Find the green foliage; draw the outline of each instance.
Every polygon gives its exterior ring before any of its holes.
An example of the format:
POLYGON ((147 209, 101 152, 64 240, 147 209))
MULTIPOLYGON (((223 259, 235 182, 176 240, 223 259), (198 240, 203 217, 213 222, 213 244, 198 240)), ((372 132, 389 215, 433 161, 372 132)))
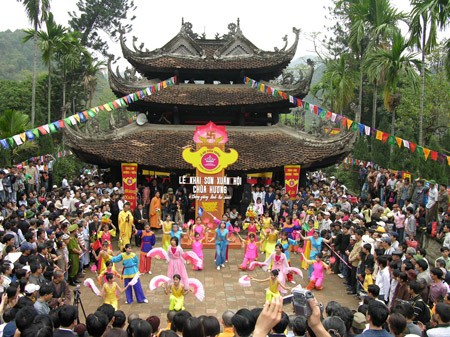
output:
POLYGON ((124 33, 131 31, 131 24, 124 24, 128 20, 133 21, 135 16, 128 18, 128 14, 131 14, 136 8, 133 0, 79 0, 77 3, 78 13, 75 12, 69 13, 72 18, 69 23, 73 30, 81 32, 82 36, 81 40, 82 44, 105 55, 107 54, 108 48, 107 43, 101 35, 105 34, 113 40, 117 42, 121 29, 124 33))
POLYGON ((67 177, 71 177, 78 176, 82 167, 84 166, 84 163, 79 160, 76 156, 72 155, 67 157, 60 158, 56 160, 54 167, 53 175, 55 184, 60 185, 63 178, 63 176, 67 175, 67 177))
MULTIPOLYGON (((6 139, 15 135, 22 133, 30 128, 30 117, 24 113, 13 110, 5 110, 0 117, 0 139, 6 139)), ((28 142, 23 145, 17 146, 9 144, 9 151, 2 150, 3 154, 1 160, 2 164, 7 164, 9 165, 16 160, 18 156, 28 150, 36 147, 36 143, 28 142)))
MULTIPOLYGON (((3 80, 25 80, 32 73, 34 52, 32 44, 24 44, 21 42, 24 36, 23 30, 9 31, 0 32, 0 78, 3 80)), ((43 63, 39 63, 38 72, 44 71, 43 63)), ((30 97, 31 99, 31 92, 30 97)))

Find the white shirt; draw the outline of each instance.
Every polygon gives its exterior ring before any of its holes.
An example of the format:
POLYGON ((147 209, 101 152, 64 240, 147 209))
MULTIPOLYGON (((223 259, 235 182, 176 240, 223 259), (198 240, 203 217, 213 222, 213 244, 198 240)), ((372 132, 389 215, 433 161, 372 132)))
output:
POLYGON ((281 200, 279 199, 275 199, 273 203, 273 209, 275 213, 279 213, 281 209, 281 200))
POLYGON ((66 197, 62 199, 62 204, 63 208, 65 208, 69 210, 70 210, 71 203, 72 199, 70 198, 69 198, 66 197))
POLYGON ((379 269, 379 272, 378 272, 376 277, 375 284, 379 286, 380 287, 380 291, 379 295, 384 297, 382 298, 387 302, 389 297, 390 283, 390 276, 389 271, 387 267, 383 268, 385 269, 379 269))
POLYGON ((426 207, 427 208, 429 209, 433 207, 438 200, 438 191, 436 185, 434 187, 429 189, 428 195, 428 199, 426 207))
POLYGON ((65 177, 62 181, 62 188, 68 188, 69 186, 68 182, 66 178, 65 177))

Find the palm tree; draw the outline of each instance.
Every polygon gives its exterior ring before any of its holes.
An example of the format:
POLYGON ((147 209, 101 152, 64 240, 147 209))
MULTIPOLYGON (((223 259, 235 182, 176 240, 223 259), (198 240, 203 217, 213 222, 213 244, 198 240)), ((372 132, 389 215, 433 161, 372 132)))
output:
MULTIPOLYGON (((364 59, 367 52, 381 45, 398 30, 396 23, 400 20, 404 18, 404 14, 399 12, 391 6, 389 0, 343 0, 338 3, 338 6, 346 6, 345 12, 348 14, 350 33, 349 44, 353 52, 358 55, 360 72, 359 81, 358 107, 356 121, 360 123, 362 107, 363 83, 364 76, 363 67, 364 59)), ((378 83, 374 82, 374 88, 372 126, 375 128, 376 119, 377 97, 377 89, 378 83)))
POLYGON ((92 101, 95 91, 97 83, 97 73, 106 65, 103 61, 99 61, 91 56, 90 56, 85 60, 87 61, 84 72, 83 77, 83 81, 84 91, 86 98, 86 108, 90 108, 92 105, 92 101))
POLYGON ((391 127, 391 134, 395 133, 395 110, 399 103, 401 98, 399 92, 399 82, 403 79, 410 82, 416 90, 418 89, 419 77, 418 72, 421 62, 415 58, 417 54, 408 51, 409 45, 405 40, 400 32, 396 32, 392 39, 392 46, 389 48, 378 47, 372 53, 367 56, 365 65, 369 78, 373 81, 381 79, 384 84, 384 104, 386 109, 392 114, 391 127))
POLYGON ((30 29, 25 31, 24 41, 27 41, 37 36, 39 46, 42 52, 42 58, 44 63, 48 68, 48 100, 47 123, 51 123, 51 88, 52 66, 53 59, 56 52, 60 50, 67 50, 67 28, 55 23, 52 13, 49 14, 45 22, 46 24, 46 31, 35 31, 30 29))
POLYGON ((72 31, 65 34, 64 39, 64 43, 62 44, 60 49, 56 51, 56 58, 60 63, 61 72, 62 78, 62 102, 63 108, 66 104, 67 73, 78 68, 82 62, 86 59, 90 57, 89 53, 85 47, 81 43, 81 33, 77 31, 72 31))
MULTIPOLYGON (((5 139, 21 133, 31 128, 30 121, 30 116, 24 113, 9 109, 4 111, 0 117, 0 138, 5 139)), ((36 142, 26 142, 22 145, 18 147, 9 146, 9 161, 8 165, 12 165, 15 157, 22 152, 36 147, 36 142)))
POLYGON ((326 69, 321 80, 312 89, 312 94, 315 95, 320 92, 322 93, 322 99, 323 103, 336 113, 342 114, 343 110, 353 101, 357 84, 358 74, 352 68, 350 63, 351 57, 349 54, 342 54, 340 58, 336 60, 325 60, 326 69))
MULTIPOLYGON (((50 9, 50 0, 17 0, 24 5, 27 16, 33 27, 35 34, 41 26, 41 24, 46 17, 48 12, 50 9)), ((35 119, 36 92, 37 70, 37 36, 34 36, 33 40, 34 46, 33 69, 32 82, 31 123, 31 127, 34 127, 35 119)))
POLYGON ((422 62, 420 71, 421 77, 420 107, 419 126, 419 145, 423 146, 423 126, 424 104, 425 78, 425 57, 437 44, 437 32, 438 28, 443 29, 449 24, 450 12, 450 2, 441 0, 410 0, 413 7, 411 14, 411 19, 410 30, 412 43, 419 49, 421 50, 422 62))

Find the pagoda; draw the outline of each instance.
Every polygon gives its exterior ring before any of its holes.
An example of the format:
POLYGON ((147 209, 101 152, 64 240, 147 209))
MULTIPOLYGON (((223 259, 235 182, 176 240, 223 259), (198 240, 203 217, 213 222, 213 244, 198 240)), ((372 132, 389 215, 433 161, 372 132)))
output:
POLYGON ((113 70, 113 61, 109 61, 109 80, 112 91, 119 97, 135 92, 173 76, 177 79, 176 85, 168 87, 132 103, 127 107, 131 111, 136 111, 149 122, 142 125, 132 124, 104 133, 89 134, 78 130, 66 128, 67 143, 80 159, 86 162, 118 168, 122 162, 137 163, 141 168, 182 174, 192 172, 192 167, 182 159, 183 148, 194 145, 192 138, 196 125, 203 125, 211 121, 216 124, 226 126, 229 140, 228 145, 238 151, 240 159, 226 170, 238 174, 250 172, 282 171, 283 165, 302 164, 302 171, 331 165, 345 157, 351 149, 354 133, 343 132, 331 138, 323 139, 280 124, 279 119, 281 114, 287 114, 294 105, 287 100, 264 93, 245 85, 243 80, 245 76, 301 99, 307 95, 314 70, 314 63, 308 62, 309 68, 300 77, 288 76, 284 71, 294 57, 299 41, 299 29, 293 28, 295 39, 288 47, 288 37, 284 36, 284 46, 270 51, 261 50, 244 36, 238 19, 236 23, 228 24, 228 33, 209 39, 193 32, 191 23, 182 21, 180 32, 162 47, 151 51, 145 49, 143 44, 137 47, 137 39, 133 37, 130 47, 122 33, 120 38, 123 56, 132 65, 122 73, 118 69, 113 70), (274 82, 281 74, 284 80, 274 82))

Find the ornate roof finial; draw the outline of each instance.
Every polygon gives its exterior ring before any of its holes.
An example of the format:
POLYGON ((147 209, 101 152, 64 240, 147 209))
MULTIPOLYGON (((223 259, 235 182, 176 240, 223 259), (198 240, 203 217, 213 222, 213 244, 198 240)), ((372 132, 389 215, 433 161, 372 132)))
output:
POLYGON ((236 33, 241 34, 242 34, 240 27, 240 19, 238 16, 237 21, 236 33))
POLYGON ((184 26, 184 17, 182 17, 182 20, 181 25, 184 26))

